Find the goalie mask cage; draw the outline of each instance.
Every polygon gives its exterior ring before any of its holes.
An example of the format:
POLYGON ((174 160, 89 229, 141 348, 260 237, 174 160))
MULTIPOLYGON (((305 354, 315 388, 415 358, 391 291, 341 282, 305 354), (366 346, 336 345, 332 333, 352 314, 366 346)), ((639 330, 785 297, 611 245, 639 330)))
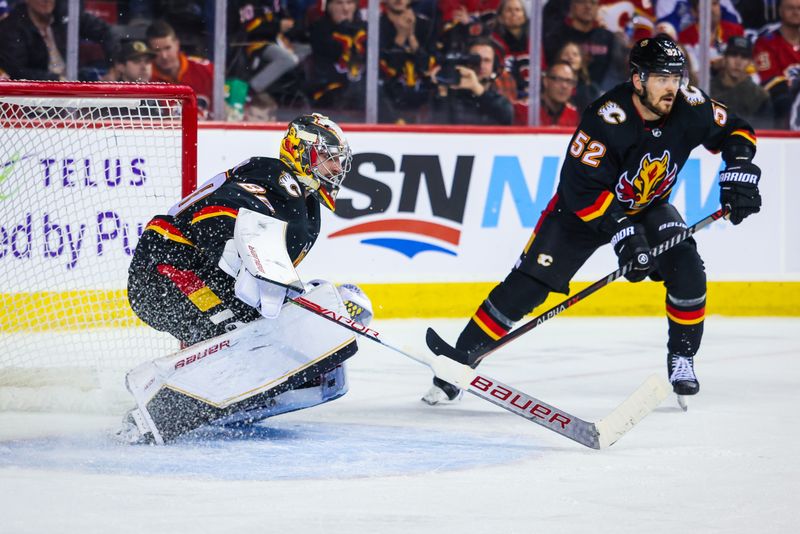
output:
POLYGON ((0 409, 42 409, 107 411, 109 404, 131 403, 124 390, 124 372, 139 363, 168 354, 180 348, 175 339, 144 326, 129 308, 126 292, 128 267, 138 238, 152 215, 162 213, 196 186, 197 105, 193 91, 185 86, 156 84, 44 82, 0 82, 0 409))

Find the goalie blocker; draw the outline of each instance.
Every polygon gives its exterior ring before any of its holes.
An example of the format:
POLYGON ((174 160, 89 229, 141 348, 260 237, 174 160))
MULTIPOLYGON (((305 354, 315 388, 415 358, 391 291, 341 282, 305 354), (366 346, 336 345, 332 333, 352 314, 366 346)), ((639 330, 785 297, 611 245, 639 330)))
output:
MULTIPOLYGON (((242 326, 226 334, 201 342, 174 354, 141 365, 129 372, 126 378, 126 384, 138 406, 128 414, 126 427, 118 434, 123 441, 163 444, 205 424, 253 423, 268 417, 321 404, 343 396, 348 391, 344 362, 357 352, 356 335, 318 316, 312 315, 288 303, 276 319, 261 319, 242 326)), ((344 315, 348 311, 339 290, 328 282, 316 281, 317 285, 304 295, 305 299, 344 315)))

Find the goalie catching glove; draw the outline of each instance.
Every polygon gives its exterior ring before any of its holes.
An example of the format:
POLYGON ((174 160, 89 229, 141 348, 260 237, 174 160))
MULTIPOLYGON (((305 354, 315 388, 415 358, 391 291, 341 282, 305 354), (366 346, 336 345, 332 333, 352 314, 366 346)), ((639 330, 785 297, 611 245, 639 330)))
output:
POLYGON ((748 216, 759 212, 762 202, 758 187, 761 173, 760 168, 751 162, 742 162, 729 166, 719 174, 720 196, 720 203, 723 207, 727 206, 730 210, 730 220, 734 225, 738 225, 748 216))

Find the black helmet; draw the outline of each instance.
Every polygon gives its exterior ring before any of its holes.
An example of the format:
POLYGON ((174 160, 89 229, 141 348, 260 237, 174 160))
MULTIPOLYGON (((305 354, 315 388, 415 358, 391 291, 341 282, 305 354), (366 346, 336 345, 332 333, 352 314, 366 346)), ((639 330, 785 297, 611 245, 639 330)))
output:
POLYGON ((629 61, 631 73, 637 73, 644 80, 648 73, 679 74, 686 76, 686 58, 683 52, 671 38, 665 34, 660 34, 654 37, 642 39, 636 42, 631 51, 629 61))
POLYGON ((296 117, 289 125, 280 145, 280 159, 293 170, 298 179, 319 202, 334 211, 337 193, 346 174, 350 169, 352 158, 351 150, 340 127, 326 116, 316 113, 296 117))

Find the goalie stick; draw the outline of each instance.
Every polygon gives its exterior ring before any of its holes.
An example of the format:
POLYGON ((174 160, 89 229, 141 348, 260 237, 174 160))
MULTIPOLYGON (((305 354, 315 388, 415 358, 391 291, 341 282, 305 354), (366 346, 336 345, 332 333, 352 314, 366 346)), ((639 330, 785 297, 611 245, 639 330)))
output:
MULTIPOLYGON (((435 354, 442 355, 462 363, 469 363, 476 366, 487 356, 501 347, 533 329, 546 321, 555 317, 597 291, 627 274, 633 267, 633 260, 579 292, 511 331, 501 338, 488 344, 475 352, 469 355, 470 362, 466 362, 467 358, 464 353, 445 342, 432 328, 428 328, 426 335, 426 342, 431 351, 435 354)), ((728 215, 730 209, 726 206, 709 215, 681 232, 651 249, 651 255, 657 256, 679 244, 711 223, 728 215)))
MULTIPOLYGON (((588 447, 600 449, 610 446, 664 400, 669 392, 668 382, 653 375, 625 401, 610 414, 596 423, 585 421, 527 394, 449 358, 430 354, 420 355, 411 354, 382 340, 379 332, 353 320, 347 315, 342 315, 300 296, 295 298, 285 298, 290 302, 409 358, 428 366, 439 377, 479 397, 588 447)), ((267 282, 302 293, 302 287, 289 280, 280 281, 269 279, 263 269, 254 269, 253 276, 267 282)), ((259 258, 256 241, 252 241, 246 248, 252 257, 259 258)))
POLYGON ((360 324, 345 316, 323 307, 300 296, 288 301, 308 311, 331 321, 385 347, 431 368, 435 375, 491 403, 593 449, 603 449, 613 444, 664 400, 671 391, 670 383, 654 374, 649 377, 634 393, 607 416, 596 422, 582 420, 556 407, 451 359, 430 354, 418 355, 407 352, 384 341, 378 331, 360 324))

